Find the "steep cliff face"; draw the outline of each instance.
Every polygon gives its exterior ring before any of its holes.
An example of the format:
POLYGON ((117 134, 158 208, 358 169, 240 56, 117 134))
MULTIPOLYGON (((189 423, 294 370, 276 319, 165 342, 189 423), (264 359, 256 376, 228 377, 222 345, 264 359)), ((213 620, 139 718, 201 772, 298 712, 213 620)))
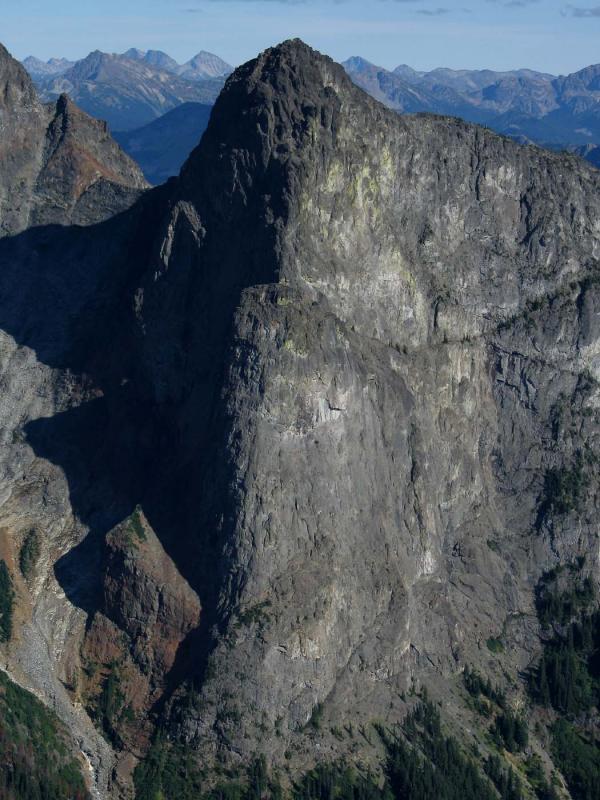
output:
MULTIPOLYGON (((55 562, 86 535, 88 518, 60 465, 55 466, 46 459, 45 441, 60 442, 76 471, 86 447, 94 448, 93 461, 100 458, 98 426, 103 416, 94 417, 94 409, 102 406, 103 390, 93 372, 103 335, 111 328, 108 316, 100 329, 93 311, 114 281, 110 274, 126 250, 125 243, 132 230, 129 216, 121 214, 138 200, 146 184, 139 169, 110 138, 105 125, 86 116, 64 97, 51 106, 40 105, 26 71, 0 46, 0 344, 2 443, 0 458, 1 490, 0 557, 9 570, 14 598, 12 637, 3 647, 1 663, 20 684, 33 691, 58 712, 97 773, 99 791, 105 787, 112 768, 113 754, 77 701, 77 665, 84 614, 67 599, 68 581, 55 578, 55 562), (62 413, 93 400, 91 417, 85 413, 58 430, 48 431, 47 421, 64 419, 62 413), (29 424, 37 428, 39 449, 37 456, 26 429, 29 424)), ((97 497, 107 498, 100 480, 97 497)), ((86 589, 94 597, 96 583, 86 589)))
POLYGON ((600 177, 577 159, 523 147, 460 121, 428 116, 398 117, 353 86, 341 67, 295 40, 268 51, 232 74, 214 109, 208 129, 177 180, 144 198, 126 214, 90 228, 18 235, 0 245, 4 338, 2 417, 5 431, 3 524, 11 566, 30 529, 40 530, 41 552, 33 577, 18 583, 23 619, 5 658, 69 715, 69 701, 82 701, 119 754, 115 781, 109 748, 94 753, 101 795, 126 793, 134 756, 142 756, 157 720, 186 741, 201 763, 250 761, 258 752, 293 769, 358 748, 322 731, 318 749, 305 727, 316 711, 333 729, 345 719, 394 721, 405 714, 407 690, 427 684, 453 704, 452 679, 467 663, 519 685, 517 677, 540 653, 533 591, 544 569, 585 556, 586 572, 598 582, 597 479, 594 469, 598 447, 600 177), (44 680, 34 673, 42 655, 53 664, 44 680))
POLYGON ((486 640, 507 636, 507 661, 522 670, 537 651, 532 588, 544 567, 585 554, 596 570, 595 482, 592 473, 579 509, 559 515, 543 511, 545 476, 550 469, 570 470, 579 451, 595 453, 598 354, 595 291, 600 239, 597 173, 572 160, 524 147, 458 121, 432 117, 398 118, 352 87, 340 68, 295 42, 269 52, 237 71, 218 101, 202 144, 187 163, 151 276, 138 295, 147 371, 160 407, 177 407, 175 440, 183 442, 187 474, 197 474, 193 510, 198 532, 212 559, 203 586, 219 630, 203 690, 208 710, 186 724, 188 732, 212 742, 215 728, 225 747, 246 754, 258 745, 280 755, 320 702, 335 719, 348 712, 387 716, 391 700, 411 685, 490 658, 486 640), (587 410, 568 433, 552 434, 553 410, 560 401, 587 410), (185 354, 171 333, 187 319, 185 354))
POLYGON ((84 114, 64 95, 55 102, 44 106, 39 102, 33 83, 24 68, 0 44, 0 149, 1 160, 0 185, 0 233, 11 235, 32 226, 56 223, 88 224, 101 221, 130 206, 147 185, 138 166, 125 155, 111 138, 105 124, 84 114))

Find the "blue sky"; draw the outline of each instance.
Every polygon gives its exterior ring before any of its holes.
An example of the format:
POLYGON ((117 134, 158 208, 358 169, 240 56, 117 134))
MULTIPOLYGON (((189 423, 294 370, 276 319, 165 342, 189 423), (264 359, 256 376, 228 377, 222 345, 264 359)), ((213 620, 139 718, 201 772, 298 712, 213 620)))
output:
POLYGON ((331 0, 2 0, 0 39, 18 59, 33 54, 46 59, 51 56, 82 57, 95 48, 115 53, 131 47, 163 49, 181 62, 202 49, 213 51, 234 65, 253 57, 261 50, 284 39, 297 36, 340 61, 357 54, 389 69, 403 62, 422 70, 438 66, 504 69, 527 67, 563 74, 600 61, 600 0, 575 0, 571 4, 557 0, 331 0))

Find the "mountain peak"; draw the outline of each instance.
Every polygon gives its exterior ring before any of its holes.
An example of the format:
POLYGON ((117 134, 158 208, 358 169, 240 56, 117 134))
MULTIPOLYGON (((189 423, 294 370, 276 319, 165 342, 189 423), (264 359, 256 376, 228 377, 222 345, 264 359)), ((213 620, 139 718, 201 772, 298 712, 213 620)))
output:
POLYGON ((176 74, 179 69, 179 64, 164 51, 151 49, 146 51, 136 48, 130 48, 119 56, 129 60, 143 63, 151 67, 155 67, 176 74))
POLYGON ((27 71, 9 52, 4 46, 0 43, 0 108, 8 110, 21 111, 29 111, 39 106, 36 90, 27 71))
POLYGON ((23 60, 22 64, 33 78, 39 80, 50 77, 59 75, 65 72, 73 66, 75 63, 64 58, 58 57, 54 57, 44 61, 31 55, 23 60))
POLYGON ((259 85, 270 85, 276 87, 282 97, 303 93, 308 85, 321 86, 323 82, 320 66, 325 65, 339 76, 341 80, 348 80, 343 68, 328 57, 316 51, 299 39, 290 39, 264 51, 256 58, 237 68, 233 73, 217 101, 217 106, 231 105, 231 95, 236 95, 234 102, 244 105, 243 96, 238 99, 236 86, 247 83, 247 88, 251 91, 259 85), (290 72, 295 75, 294 81, 290 80, 290 72))
POLYGON ((364 58, 360 56, 352 56, 343 63, 344 67, 350 70, 360 70, 366 68, 372 68, 374 65, 370 62, 364 58))
POLYGON ((143 60, 146 55, 146 51, 141 50, 137 48, 130 48, 121 55, 126 58, 133 60, 143 60))
POLYGON ((325 60, 333 63, 332 59, 328 56, 326 56, 313 48, 298 37, 285 40, 278 44, 264 51, 264 53, 273 54, 280 54, 283 56, 291 56, 295 59, 302 58, 309 58, 313 60, 325 60))
MULTIPOLYGON (((312 48, 299 38, 293 38, 285 41, 261 53, 257 59, 248 63, 245 67, 252 69, 255 75, 258 68, 263 80, 267 82, 274 80, 278 71, 282 73, 291 70, 297 72, 303 85, 315 81, 319 83, 323 81, 318 68, 324 65, 346 77, 343 68, 329 57, 312 48)), ((296 84, 287 88, 298 90, 300 84, 296 84)), ((240 70, 244 71, 244 66, 240 70)))
POLYGON ((157 67, 173 73, 177 73, 179 66, 175 60, 163 51, 150 49, 144 54, 144 62, 150 66, 157 67))
POLYGON ((178 72, 182 77, 190 79, 201 79, 219 77, 229 74, 233 68, 226 62, 218 56, 212 53, 205 51, 200 51, 188 61, 179 68, 178 72))
POLYGON ((88 54, 85 58, 77 62, 69 71, 69 75, 72 75, 82 80, 93 80, 97 77, 101 67, 115 58, 115 57, 109 54, 96 49, 88 54))
POLYGON ((23 66, 0 44, 0 110, 3 120, 3 136, 0 146, 2 165, 3 195, 0 199, 0 237, 20 232, 28 224, 61 224, 75 220, 82 224, 98 221, 108 215, 129 206, 147 185, 138 167, 108 135, 106 124, 85 114, 66 94, 61 94, 53 105, 42 106, 31 78, 23 66), (10 205, 13 197, 18 197, 18 203, 10 205))
POLYGON ((237 68, 229 78, 217 100, 201 144, 192 154, 184 166, 181 176, 186 184, 195 184, 199 176, 206 175, 218 165, 224 147, 249 153, 259 171, 264 168, 268 171, 270 163, 283 163, 294 149, 301 147, 310 115, 318 116, 321 108, 330 117, 337 102, 333 96, 335 92, 341 93, 357 91, 342 67, 330 58, 316 51, 299 39, 290 39, 264 51, 256 58, 237 68), (282 124, 275 124, 274 119, 282 124))

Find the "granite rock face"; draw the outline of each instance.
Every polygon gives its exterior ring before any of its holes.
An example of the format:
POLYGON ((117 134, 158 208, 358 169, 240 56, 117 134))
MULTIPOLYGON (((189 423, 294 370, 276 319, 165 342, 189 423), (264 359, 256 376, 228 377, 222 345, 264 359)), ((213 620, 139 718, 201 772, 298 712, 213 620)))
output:
MULTIPOLYGON (((19 588, 25 626, 8 648, 5 659, 68 717, 78 659, 93 655, 102 666, 119 661, 127 698, 150 728, 149 703, 172 734, 184 736, 204 765, 217 758, 239 764, 263 751, 275 764, 292 752, 292 766, 338 755, 343 745, 324 733, 318 756, 304 728, 317 707, 329 722, 401 718, 405 690, 425 684, 443 688, 465 664, 517 674, 540 651, 533 590, 542 570, 584 555, 590 575, 598 582, 598 483, 599 343, 600 175, 578 159, 523 146, 461 121, 425 115, 400 118, 355 87, 340 66, 295 40, 268 51, 232 74, 215 106, 207 131, 176 180, 146 195, 130 210, 98 225, 39 234, 32 230, 0 242, 3 449, 1 523, 13 554, 33 526, 44 534, 36 578, 19 588), (572 504, 549 504, 546 475, 570 474, 575 467, 586 475, 572 504), (53 666, 42 680, 33 667, 45 657, 53 666), (503 655, 491 654, 487 639, 503 641, 503 655), (100 654, 103 639, 122 648, 100 654)), ((93 753, 100 796, 127 796, 128 770, 145 747, 117 717, 120 748, 93 753)))
POLYGON ((585 553, 597 569, 596 486, 592 475, 579 513, 540 517, 546 470, 571 467, 578 451, 597 446, 598 329, 594 310, 600 238, 597 173, 574 160, 523 147, 460 121, 425 116, 399 118, 354 88, 338 65, 290 42, 238 70, 220 97, 201 145, 186 164, 152 277, 138 295, 146 369, 160 408, 178 407, 176 439, 182 441, 197 479, 196 523, 213 550, 218 580, 210 591, 218 637, 210 658, 212 679, 203 685, 208 707, 218 711, 187 722, 188 732, 210 741, 216 727, 225 746, 243 754, 256 747, 258 725, 274 733, 260 739, 271 755, 280 755, 319 703, 340 717, 361 706, 370 717, 388 713, 391 698, 431 675, 448 675, 465 663, 486 657, 485 641, 510 629, 512 659, 524 667, 535 650, 532 588, 543 568, 585 553), (563 439, 552 434, 553 409, 562 398, 589 411, 563 439), (185 356, 168 336, 187 314, 185 356), (222 697, 234 697, 231 722, 219 712, 222 697), (207 408, 207 387, 215 399, 207 408))

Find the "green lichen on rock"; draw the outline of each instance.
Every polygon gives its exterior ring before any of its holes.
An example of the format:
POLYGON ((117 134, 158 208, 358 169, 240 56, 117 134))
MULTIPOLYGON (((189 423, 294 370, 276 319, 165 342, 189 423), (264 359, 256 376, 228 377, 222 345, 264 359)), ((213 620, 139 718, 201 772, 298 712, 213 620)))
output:
POLYGON ((487 639, 486 644, 488 648, 492 653, 496 654, 500 654, 504 652, 504 646, 501 640, 497 638, 491 637, 487 639))
POLYGON ((138 540, 145 541, 147 537, 145 531, 141 515, 142 513, 141 507, 138 504, 129 518, 128 525, 129 529, 134 533, 138 540))
POLYGON ((108 671, 102 681, 99 694, 88 704, 88 710, 98 728, 111 743, 119 748, 123 745, 119 731, 122 721, 130 721, 131 715, 131 708, 125 703, 125 695, 122 688, 122 672, 118 663, 112 662, 108 667, 108 671))
POLYGON ((259 603, 253 605, 239 612, 237 620, 237 627, 244 626, 248 627, 255 624, 260 627, 264 627, 268 623, 270 618, 268 611, 272 604, 268 599, 259 603))

